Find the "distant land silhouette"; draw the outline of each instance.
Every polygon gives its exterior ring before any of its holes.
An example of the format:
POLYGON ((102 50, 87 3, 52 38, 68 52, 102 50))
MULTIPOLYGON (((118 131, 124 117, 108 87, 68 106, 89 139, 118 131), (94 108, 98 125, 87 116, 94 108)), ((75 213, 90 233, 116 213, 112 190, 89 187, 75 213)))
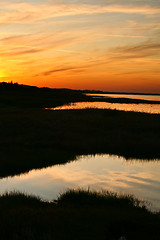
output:
POLYGON ((57 88, 41 87, 41 88, 36 86, 26 85, 22 84, 14 83, 12 81, 10 82, 1 82, 0 84, 0 88, 15 88, 13 89, 20 88, 27 89, 29 88, 33 90, 39 89, 44 90, 50 90, 48 91, 55 90, 61 90, 68 91, 66 90, 72 91, 76 91, 84 93, 103 94, 123 94, 127 95, 125 94, 132 95, 151 95, 160 96, 160 93, 151 93, 137 92, 139 93, 135 92, 120 92, 110 91, 94 90, 95 89, 91 90, 88 89, 84 90, 74 90, 67 88, 57 88))
MULTIPOLYGON (((122 97, 122 98, 118 97, 118 98, 107 97, 105 98, 100 96, 95 98, 91 96, 88 96, 85 94, 90 93, 110 93, 108 92, 84 90, 74 90, 62 88, 48 88, 44 87, 40 88, 35 86, 21 85, 20 85, 16 83, 7 83, 3 82, 1 83, 0 84, 0 106, 4 105, 35 108, 36 107, 45 108, 49 108, 59 106, 73 102, 86 102, 84 101, 93 102, 98 102, 121 103, 135 103, 156 104, 160 104, 160 101, 152 100, 146 100, 140 99, 126 98, 122 97)), ((136 95, 138 94, 134 93, 132 94, 136 95)), ((142 95, 146 95, 143 92, 142 95)), ((119 94, 123 94, 125 93, 121 93, 119 94)), ((128 95, 131 93, 127 93, 128 95)))

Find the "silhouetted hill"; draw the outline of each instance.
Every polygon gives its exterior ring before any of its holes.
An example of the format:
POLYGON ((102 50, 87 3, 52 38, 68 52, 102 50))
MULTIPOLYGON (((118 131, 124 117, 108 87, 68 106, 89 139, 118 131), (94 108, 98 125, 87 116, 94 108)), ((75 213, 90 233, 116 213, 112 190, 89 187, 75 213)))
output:
MULTIPOLYGON (((41 88, 35 86, 21 85, 14 83, 8 83, 2 82, 0 85, 0 107, 5 107, 7 106, 12 107, 12 106, 16 107, 39 108, 51 108, 73 102, 83 102, 81 101, 96 102, 123 103, 132 103, 136 104, 140 103, 149 104, 160 104, 160 101, 150 100, 136 99, 136 93, 135 95, 135 99, 123 97, 119 98, 115 98, 109 97, 105 97, 105 98, 100 96, 95 98, 91 96, 86 96, 85 93, 110 93, 108 92, 84 90, 74 90, 63 88, 60 89, 43 87, 41 88)), ((128 92, 124 94, 129 94, 128 92)))
POLYGON ((72 102, 81 101, 85 101, 88 97, 79 91, 67 89, 54 89, 43 87, 44 88, 39 88, 35 86, 20 85, 16 83, 7 83, 3 82, 1 83, 0 84, 0 106, 8 106, 29 107, 39 107, 37 108, 53 107, 65 104, 72 102))

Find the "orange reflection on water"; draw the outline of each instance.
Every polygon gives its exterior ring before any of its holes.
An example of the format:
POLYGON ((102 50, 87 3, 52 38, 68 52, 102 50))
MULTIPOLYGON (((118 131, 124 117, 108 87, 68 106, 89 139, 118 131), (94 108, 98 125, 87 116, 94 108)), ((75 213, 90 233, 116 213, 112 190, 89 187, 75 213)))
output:
POLYGON ((74 103, 73 103, 54 108, 50 108, 50 110, 58 110, 81 109, 90 108, 107 109, 113 109, 125 111, 143 112, 146 113, 159 114, 160 112, 160 104, 128 104, 116 103, 98 102, 76 102, 74 103))

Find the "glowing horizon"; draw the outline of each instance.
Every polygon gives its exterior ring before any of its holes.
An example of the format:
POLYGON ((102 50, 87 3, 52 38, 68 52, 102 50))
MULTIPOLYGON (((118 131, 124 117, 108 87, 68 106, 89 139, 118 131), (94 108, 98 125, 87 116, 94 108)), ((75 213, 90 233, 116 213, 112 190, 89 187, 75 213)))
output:
POLYGON ((1 12, 0 19, 1 36, 0 39, 0 81, 12 81, 20 84, 35 85, 41 87, 83 89, 124 92, 160 93, 160 31, 160 2, 152 0, 143 0, 129 1, 105 0, 82 1, 74 0, 22 0, 24 1, 17 0, 7 1, 1 0, 0 5, 1 12))

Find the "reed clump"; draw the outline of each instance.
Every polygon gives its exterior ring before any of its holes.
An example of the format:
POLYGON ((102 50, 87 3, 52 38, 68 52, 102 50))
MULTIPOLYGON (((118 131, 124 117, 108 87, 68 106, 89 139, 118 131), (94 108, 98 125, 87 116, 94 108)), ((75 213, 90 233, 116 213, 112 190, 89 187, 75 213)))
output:
POLYGON ((136 239, 140 240, 144 239, 149 240, 151 239, 158 240, 160 232, 159 226, 160 222, 160 213, 152 213, 145 207, 144 203, 132 196, 128 196, 120 195, 108 192, 99 192, 85 191, 80 189, 78 190, 71 190, 59 196, 58 201, 48 202, 44 202, 38 198, 33 196, 29 196, 19 193, 13 193, 4 195, 0 197, 0 225, 1 239, 6 240, 12 240, 23 239, 27 240, 31 239, 36 240, 56 239, 61 240, 72 240, 76 239, 81 240, 105 240, 118 239, 123 236, 128 240, 136 239))

